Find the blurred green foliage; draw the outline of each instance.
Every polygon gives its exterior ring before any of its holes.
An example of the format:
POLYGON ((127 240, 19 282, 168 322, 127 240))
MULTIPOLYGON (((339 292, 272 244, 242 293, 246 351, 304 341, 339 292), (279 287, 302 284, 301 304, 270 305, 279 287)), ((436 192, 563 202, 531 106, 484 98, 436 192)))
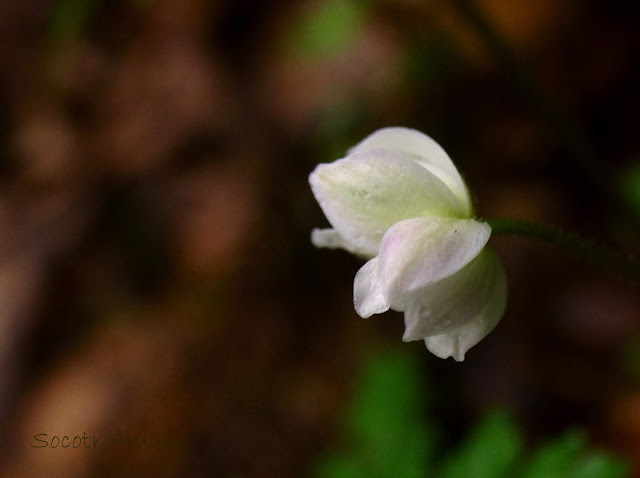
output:
POLYGON ((640 337, 634 334, 628 338, 620 352, 619 359, 619 367, 625 374, 627 378, 634 382, 640 382, 640 337))
POLYGON ((317 478, 383 477, 404 478, 430 477, 447 478, 620 478, 628 476, 628 468, 623 462, 607 453, 588 449, 585 434, 572 430, 538 448, 533 454, 526 453, 522 434, 508 414, 499 410, 491 412, 477 423, 463 440, 440 460, 436 460, 436 452, 440 451, 437 435, 437 426, 425 415, 431 398, 424 384, 424 376, 418 363, 408 354, 395 352, 372 356, 365 362, 354 389, 354 399, 346 415, 345 426, 346 441, 342 449, 324 458, 316 471, 317 478))
MULTIPOLYGON (((50 39, 53 43, 63 44, 81 37, 89 30, 89 26, 103 2, 102 0, 57 0, 51 3, 51 8, 48 26, 50 39)), ((134 7, 139 8, 145 8, 151 6, 154 0, 130 0, 130 4, 134 7)))
POLYGON ((355 387, 354 401, 347 416, 346 431, 349 445, 347 449, 327 458, 320 466, 317 476, 326 478, 369 477, 389 477, 404 478, 424 476, 432 462, 432 455, 435 444, 434 426, 427 421, 423 415, 426 395, 423 386, 423 379, 419 364, 409 354, 389 353, 370 358, 366 363, 355 387))
POLYGON ((82 36, 85 32, 97 8, 98 8, 102 0, 58 0, 52 4, 49 25, 49 29, 51 40, 55 42, 64 43, 82 36))
POLYGON ((510 420, 506 413, 500 412, 494 412, 488 416, 475 427, 463 443, 447 457, 440 469, 439 476, 447 478, 464 478, 472 476, 485 477, 501 477, 506 476, 516 463, 523 449, 523 441, 516 427, 510 420))
POLYGON ((627 203, 631 209, 635 211, 640 217, 640 161, 636 160, 624 169, 620 175, 620 191, 622 195, 623 201, 627 203))
POLYGON ((542 446, 533 456, 518 476, 522 478, 613 478, 624 477, 628 475, 627 467, 617 459, 603 452, 591 451, 587 450, 585 433, 574 430, 566 433, 560 437, 542 446))
POLYGON ((339 53, 347 49, 361 31, 366 19, 366 12, 365 7, 362 3, 351 0, 329 0, 320 3, 306 11, 298 23, 291 32, 286 44, 291 46, 296 54, 302 57, 312 57, 327 56, 339 53))

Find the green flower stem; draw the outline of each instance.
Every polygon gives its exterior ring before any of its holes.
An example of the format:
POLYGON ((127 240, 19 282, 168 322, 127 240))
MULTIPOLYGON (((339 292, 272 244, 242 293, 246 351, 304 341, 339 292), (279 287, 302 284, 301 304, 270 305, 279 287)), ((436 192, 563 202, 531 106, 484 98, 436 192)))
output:
POLYGON ((487 221, 492 229, 492 234, 507 234, 543 240, 567 251, 595 265, 605 268, 622 276, 640 285, 640 265, 629 257, 623 256, 605 247, 571 233, 562 230, 556 227, 542 225, 525 221, 505 219, 487 221))

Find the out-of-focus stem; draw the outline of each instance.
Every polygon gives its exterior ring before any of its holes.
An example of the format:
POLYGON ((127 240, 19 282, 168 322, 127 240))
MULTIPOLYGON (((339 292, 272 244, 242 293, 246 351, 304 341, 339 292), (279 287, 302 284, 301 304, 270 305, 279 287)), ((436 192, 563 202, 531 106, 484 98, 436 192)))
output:
POLYGON ((618 274, 635 283, 640 285, 640 265, 630 257, 626 257, 594 242, 585 239, 577 235, 552 226, 548 226, 524 221, 507 219, 487 220, 492 229, 492 234, 509 234, 542 240, 561 248, 593 264, 607 269, 618 274))

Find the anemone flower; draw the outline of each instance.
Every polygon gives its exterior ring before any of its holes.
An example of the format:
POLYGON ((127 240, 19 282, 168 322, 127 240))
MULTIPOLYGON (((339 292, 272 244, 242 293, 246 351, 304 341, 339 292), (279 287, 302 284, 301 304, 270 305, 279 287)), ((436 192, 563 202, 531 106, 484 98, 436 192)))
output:
POLYGON ((318 165, 309 177, 312 190, 332 228, 312 230, 312 242, 316 247, 341 248, 368 259, 355 276, 353 297, 356 311, 363 319, 390 309, 404 312, 405 324, 404 341, 424 340, 429 351, 441 358, 451 357, 462 362, 467 351, 485 337, 497 324, 504 312, 507 294, 504 271, 496 255, 485 247, 492 231, 489 225, 474 218, 469 191, 449 156, 432 138, 418 131, 394 126, 376 131, 350 150, 347 156, 332 163, 318 165))

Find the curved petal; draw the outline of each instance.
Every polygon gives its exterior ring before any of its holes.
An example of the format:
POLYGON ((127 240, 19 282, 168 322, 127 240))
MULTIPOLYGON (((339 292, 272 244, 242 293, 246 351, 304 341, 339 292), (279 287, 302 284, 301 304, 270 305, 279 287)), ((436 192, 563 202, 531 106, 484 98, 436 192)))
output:
POLYGON ((451 191, 439 178, 404 155, 394 152, 377 150, 353 154, 345 158, 329 164, 319 164, 309 177, 312 190, 328 220, 338 232, 353 248, 371 256, 376 255, 382 236, 389 227, 401 220, 427 214, 436 214, 446 216, 458 216, 462 213, 457 200, 451 191))
POLYGON ((489 238, 492 229, 488 224, 469 219, 457 219, 434 216, 428 216, 404 220, 391 227, 384 236, 379 250, 379 277, 386 296, 392 304, 401 303, 410 294, 431 284, 451 276, 471 262, 482 250, 489 238))
POLYGON ((378 149, 390 150, 408 155, 441 179, 451 190, 457 198, 468 218, 472 212, 472 206, 468 190, 463 180, 451 159, 441 146, 429 136, 419 131, 403 127, 389 127, 378 130, 370 135, 349 151, 350 153, 378 149))
POLYGON ((458 362, 463 361, 467 351, 488 335, 502 318, 506 304, 507 294, 506 281, 504 271, 500 262, 496 260, 497 267, 496 278, 489 300, 480 314, 456 330, 444 334, 426 338, 425 343, 428 350, 442 359, 452 356, 458 362))
POLYGON ((444 279, 431 284, 408 295, 404 301, 405 325, 404 341, 421 340, 426 337, 443 334, 457 329, 476 317, 483 311, 493 294, 500 267, 498 258, 491 252, 485 249, 467 265, 454 274, 444 279))
POLYGON ((331 228, 325 229, 318 229, 316 228, 312 230, 311 241, 314 246, 320 248, 339 249, 343 249, 355 254, 367 255, 356 249, 343 238, 336 230, 331 228))
POLYGON ((357 273, 354 282, 354 306, 357 313, 363 318, 367 318, 374 314, 383 313, 389 309, 389 304, 386 299, 380 286, 377 273, 378 267, 378 259, 374 258, 367 262, 357 273))

